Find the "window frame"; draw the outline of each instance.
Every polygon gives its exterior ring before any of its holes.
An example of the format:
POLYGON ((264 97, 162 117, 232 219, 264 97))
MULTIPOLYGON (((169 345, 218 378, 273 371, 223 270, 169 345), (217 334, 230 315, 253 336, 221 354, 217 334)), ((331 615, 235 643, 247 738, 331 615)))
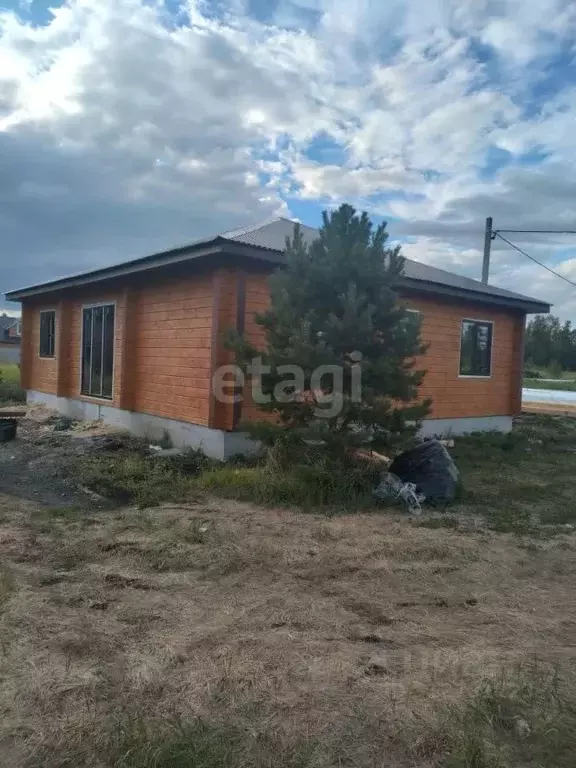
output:
POLYGON ((56 357, 56 341, 57 315, 56 308, 48 308, 39 311, 38 327, 39 331, 38 346, 38 359, 54 360, 56 357), (42 354, 42 316, 47 314, 53 315, 54 321, 54 327, 52 343, 52 354, 42 354))
MULTIPOLYGON (((108 301, 96 302, 82 305, 80 317, 81 329, 80 346, 79 355, 80 359, 79 382, 80 397, 99 400, 109 403, 114 399, 116 342, 117 302, 115 301, 108 301), (92 394, 83 390, 84 358, 84 314, 85 310, 92 310, 99 307, 103 308, 108 307, 114 307, 113 339, 112 362, 112 372, 111 376, 112 382, 111 396, 99 394, 92 394)), ((90 374, 90 383, 93 377, 90 374)), ((104 357, 102 345, 102 358, 104 357)), ((92 370, 92 359, 91 361, 91 372, 92 370)))
POLYGON ((488 380, 492 378, 493 370, 494 341, 495 335, 495 321, 486 319, 465 317, 461 319, 460 326, 460 339, 459 348, 458 371, 458 378, 465 379, 481 379, 488 380), (461 374, 462 359, 463 326, 465 322, 491 326, 490 343, 490 372, 488 375, 484 374, 461 374))

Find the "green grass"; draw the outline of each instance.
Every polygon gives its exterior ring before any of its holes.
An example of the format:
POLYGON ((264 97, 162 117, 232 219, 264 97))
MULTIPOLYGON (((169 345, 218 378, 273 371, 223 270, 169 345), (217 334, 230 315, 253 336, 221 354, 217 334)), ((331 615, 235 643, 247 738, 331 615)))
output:
POLYGON ((576 418, 544 415, 525 415, 517 419, 514 431, 508 434, 480 434, 456 438, 455 447, 450 451, 460 471, 462 486, 458 499, 451 511, 457 514, 467 514, 483 518, 489 527, 498 532, 548 536, 564 529, 559 526, 576 525, 576 487, 573 479, 576 473, 576 418))
POLYGON ((374 505, 372 489, 377 474, 372 469, 359 467, 349 467, 336 471, 326 466, 304 465, 295 465, 285 470, 262 465, 249 467, 235 466, 226 466, 216 467, 202 474, 198 479, 196 487, 201 490, 214 492, 219 495, 257 503, 284 506, 295 506, 305 509, 316 510, 329 507, 333 511, 349 511, 368 508, 374 505))
MULTIPOLYGON (((468 528, 477 518, 494 531, 541 537, 553 536, 576 525, 576 418, 544 415, 525 415, 518 419, 511 434, 483 433, 457 438, 450 451, 460 472, 461 481, 455 502, 445 513, 421 517, 419 525, 432 528, 468 528)), ((193 451, 168 459, 155 458, 139 453, 122 452, 80 458, 74 470, 79 484, 117 502, 145 507, 203 492, 264 505, 291 507, 334 514, 373 509, 383 510, 382 505, 375 506, 372 492, 380 472, 370 467, 351 464, 333 465, 319 454, 295 458, 295 463, 285 468, 263 462, 218 464, 193 451)), ((74 517, 74 512, 67 512, 52 517, 74 517)), ((391 505, 396 512, 401 508, 397 505, 391 505)))
POLYGON ((0 405, 25 402, 26 398, 26 394, 20 385, 20 369, 16 364, 0 363, 0 405))
POLYGON ((20 370, 18 365, 10 363, 0 363, 0 375, 3 380, 10 383, 20 384, 20 370))
POLYGON ((576 391, 576 380, 571 380, 567 379, 563 381, 547 381, 539 379, 529 379, 527 378, 523 380, 523 385, 525 388, 544 389, 564 391, 576 391))
POLYGON ((153 506, 165 501, 177 500, 191 493, 195 487, 195 477, 212 464, 201 452, 191 450, 173 457, 165 458, 150 456, 135 452, 83 457, 76 462, 75 473, 80 485, 84 486, 106 498, 122 504, 135 504, 140 507, 153 506))
POLYGON ((451 707, 446 712, 435 739, 448 745, 447 756, 441 764, 444 768, 512 768, 531 765, 540 768, 567 768, 574 765, 574 745, 576 741, 576 702, 573 689, 552 670, 542 671, 535 666, 527 671, 521 668, 492 679, 486 679, 474 693, 464 707, 451 707))
POLYGON ((209 725, 200 719, 189 723, 175 722, 150 728, 139 722, 131 723, 125 731, 120 733, 115 757, 110 761, 115 768, 249 768, 269 768, 274 765, 280 768, 314 768, 317 764, 315 747, 306 742, 288 749, 275 740, 262 736, 256 739, 235 728, 209 725))
POLYGON ((10 598, 15 588, 15 583, 11 572, 4 567, 0 569, 0 613, 10 598))
MULTIPOLYGON (((483 433, 457 438, 450 451, 459 469, 461 481, 455 502, 444 514, 421 518, 419 525, 432 528, 459 528, 476 518, 482 519, 489 528, 498 532, 547 537, 565 530, 567 525, 576 525, 576 488, 573 479, 576 474, 576 419, 543 415, 525 415, 519 419, 512 434, 483 433)), ((371 469, 350 466, 336 468, 311 460, 308 464, 298 463, 284 470, 263 464, 252 466, 228 465, 215 467, 197 477, 195 488, 220 495, 267 505, 290 506, 316 511, 335 513, 374 508, 372 489, 378 473, 371 469)))
POLYGON ((132 725, 126 733, 122 734, 122 741, 119 749, 120 757, 115 763, 115 768, 231 768, 234 764, 234 754, 239 745, 239 739, 237 733, 209 726, 200 721, 189 724, 177 723, 157 732, 151 732, 141 724, 132 725))

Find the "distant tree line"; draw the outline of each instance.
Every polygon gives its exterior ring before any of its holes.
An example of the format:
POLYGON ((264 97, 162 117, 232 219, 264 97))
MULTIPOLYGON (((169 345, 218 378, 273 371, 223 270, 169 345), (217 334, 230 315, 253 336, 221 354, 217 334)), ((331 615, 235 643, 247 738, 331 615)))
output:
POLYGON ((551 315, 537 315, 527 324, 525 342, 525 363, 527 367, 546 368, 560 372, 564 370, 576 370, 576 327, 573 327, 570 321, 561 322, 558 317, 551 315))

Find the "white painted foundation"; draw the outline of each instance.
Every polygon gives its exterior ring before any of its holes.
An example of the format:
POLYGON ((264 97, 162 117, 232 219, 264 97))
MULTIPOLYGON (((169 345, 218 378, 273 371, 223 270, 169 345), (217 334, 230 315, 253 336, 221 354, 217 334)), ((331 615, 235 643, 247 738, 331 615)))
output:
MULTIPOLYGON (((61 398, 51 394, 28 390, 27 395, 27 402, 42 404, 63 414, 79 420, 101 420, 108 424, 127 430, 138 436, 158 441, 167 432, 174 446, 180 448, 190 447, 201 448, 207 456, 224 461, 237 454, 252 454, 258 450, 258 444, 242 432, 228 432, 190 423, 117 408, 104 403, 98 404, 72 398, 61 398)), ((419 433, 423 437, 459 435, 480 431, 492 431, 507 432, 511 430, 513 421, 511 416, 492 416, 446 419, 425 419, 419 433)))
POLYGON ((423 437, 458 435, 487 431, 507 432, 511 431, 513 424, 513 416, 488 416, 486 417, 472 417, 437 419, 425 419, 422 424, 420 435, 423 437))
POLYGON ((200 448, 209 457, 224 461, 235 455, 254 453, 258 448, 258 444, 243 433, 213 429, 204 426, 142 413, 123 410, 110 405, 94 403, 72 398, 62 398, 52 394, 28 390, 27 395, 27 402, 41 404, 77 420, 101 420, 105 423, 127 430, 138 436, 153 440, 160 440, 167 432, 174 447, 181 448, 191 447, 200 448))

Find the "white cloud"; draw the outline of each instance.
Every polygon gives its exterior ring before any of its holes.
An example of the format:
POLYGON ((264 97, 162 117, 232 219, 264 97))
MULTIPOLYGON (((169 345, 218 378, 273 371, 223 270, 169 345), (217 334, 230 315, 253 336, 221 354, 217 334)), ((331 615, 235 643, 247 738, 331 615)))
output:
MULTIPOLYGON (((406 254, 469 274, 478 274, 484 217, 494 215, 498 226, 533 227, 575 226, 576 90, 554 70, 556 56, 570 56, 576 44, 576 6, 569 0, 390 0, 279 0, 266 6, 260 19, 247 13, 252 4, 238 0, 210 7, 208 0, 183 0, 178 15, 171 15, 161 0, 68 0, 43 27, 25 23, 13 13, 0 12, 0 237, 11 258, 0 267, 0 290, 79 269, 142 254, 279 213, 290 213, 285 198, 299 197, 306 203, 347 199, 393 219, 392 233, 408 239, 406 254), (500 169, 497 152, 511 161, 500 169)), ((505 256, 493 273, 500 283, 557 301, 563 312, 576 314, 568 288, 519 256, 505 256)), ((548 261, 567 241, 552 238, 526 245, 548 261)))

